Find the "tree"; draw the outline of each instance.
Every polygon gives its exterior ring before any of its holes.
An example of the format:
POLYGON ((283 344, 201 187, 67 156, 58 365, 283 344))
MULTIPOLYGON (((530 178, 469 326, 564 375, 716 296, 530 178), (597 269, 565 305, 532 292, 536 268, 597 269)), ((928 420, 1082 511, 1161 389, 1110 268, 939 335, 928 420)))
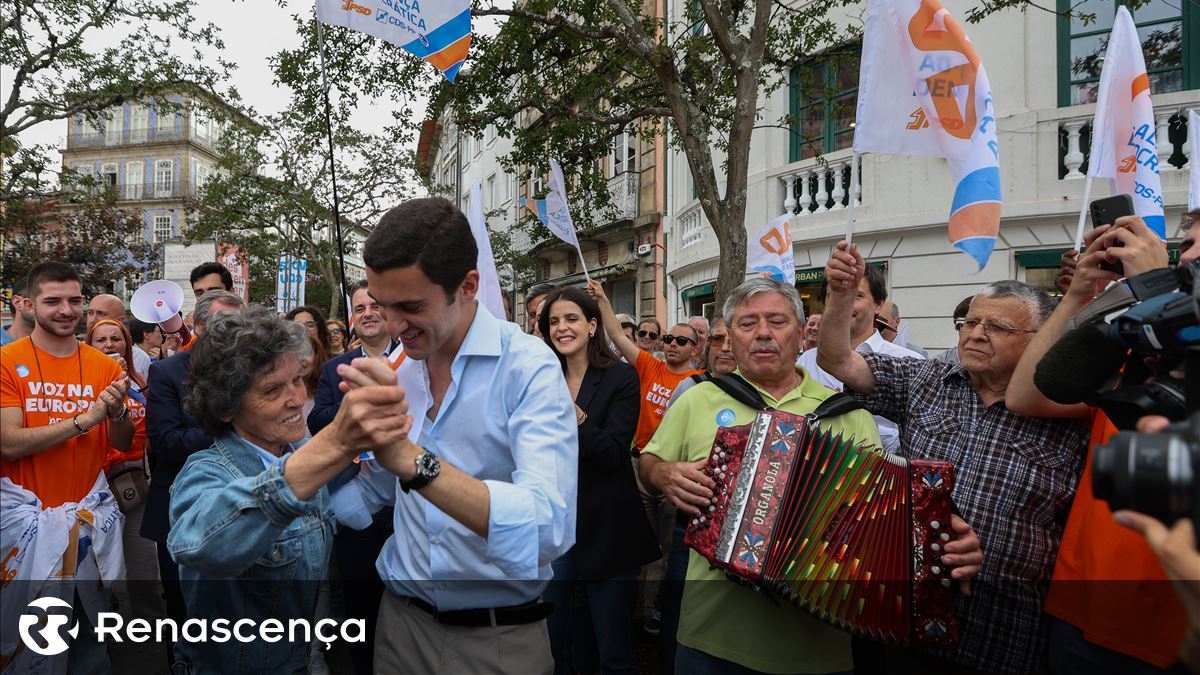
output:
MULTIPOLYGON (((314 128, 311 116, 292 108, 255 126, 238 128, 225 136, 215 176, 205 184, 199 196, 188 201, 191 224, 186 237, 192 241, 213 238, 239 247, 251 259, 252 287, 261 289, 267 276, 274 278, 277 262, 282 254, 307 258, 310 271, 330 287, 329 315, 338 316, 341 302, 338 247, 334 230, 334 215, 329 161, 323 133, 314 128)), ((372 223, 407 195, 412 163, 409 155, 398 150, 392 138, 405 135, 399 129, 385 135, 364 133, 346 125, 335 129, 334 144, 338 151, 338 193, 343 232, 348 232, 354 223, 372 223)), ((343 236, 342 255, 350 253, 353 243, 343 236)))
MULTIPOLYGON (((760 97, 785 84, 792 68, 818 55, 827 56, 861 37, 861 26, 836 10, 854 4, 848 0, 817 0, 805 3, 780 0, 688 0, 682 20, 667 22, 658 11, 664 3, 633 0, 529 0, 502 6, 492 0, 476 0, 472 17, 499 17, 505 20, 496 36, 474 33, 471 57, 453 86, 437 86, 433 108, 448 104, 463 130, 478 131, 490 123, 515 140, 511 164, 544 174, 548 155, 559 158, 573 177, 573 216, 586 227, 591 216, 603 223, 608 203, 607 183, 597 160, 608 153, 612 138, 627 129, 642 134, 660 134, 670 127, 673 146, 683 151, 702 208, 721 248, 716 294, 718 304, 744 278, 747 247, 745 215, 750 144, 755 130, 763 125, 788 125, 789 119, 764 120, 760 97)), ((407 91, 417 85, 407 74, 376 66, 361 50, 339 39, 328 44, 341 73, 365 73, 375 91, 407 91)), ((968 15, 975 22, 1004 7, 1037 6, 1024 0, 986 0, 968 15)), ((810 92, 824 83, 803 82, 810 92)))
POLYGON ((10 200, 0 212, 0 285, 13 284, 37 264, 46 260, 58 260, 72 265, 82 277, 84 292, 88 295, 111 291, 118 280, 156 279, 161 249, 146 242, 144 220, 140 211, 116 208, 117 197, 111 190, 99 190, 93 179, 80 181, 55 199, 36 199, 10 200))
MULTIPOLYGON (((0 4, 0 61, 6 69, 0 103, 0 149, 6 158, 16 152, 16 136, 37 124, 83 115, 98 121, 100 112, 109 107, 194 88, 213 90, 226 79, 231 65, 217 57, 215 68, 209 66, 199 47, 223 48, 216 27, 193 20, 190 0, 6 0, 0 4), (125 32, 115 46, 97 49, 89 41, 125 32), (182 58, 173 53, 174 46, 191 45, 194 53, 190 58, 182 58)), ((6 199, 28 195, 14 189, 23 185, 0 185, 0 196, 6 199)), ((230 91, 223 97, 236 100, 236 92, 230 91)))

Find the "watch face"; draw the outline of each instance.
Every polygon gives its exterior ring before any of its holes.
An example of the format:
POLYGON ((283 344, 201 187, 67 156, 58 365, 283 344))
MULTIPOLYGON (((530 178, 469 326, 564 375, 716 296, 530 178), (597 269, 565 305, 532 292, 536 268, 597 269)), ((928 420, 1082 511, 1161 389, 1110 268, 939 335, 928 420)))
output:
POLYGON ((418 475, 426 479, 433 479, 440 473, 440 462, 436 456, 430 453, 426 452, 417 458, 416 462, 418 475))

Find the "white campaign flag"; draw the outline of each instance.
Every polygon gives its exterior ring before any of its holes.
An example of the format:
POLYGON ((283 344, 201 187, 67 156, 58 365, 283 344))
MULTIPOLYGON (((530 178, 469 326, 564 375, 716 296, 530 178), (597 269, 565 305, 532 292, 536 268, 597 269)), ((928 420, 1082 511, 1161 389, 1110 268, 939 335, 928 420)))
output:
POLYGON ((791 214, 785 213, 770 222, 750 240, 747 253, 747 266, 748 270, 766 275, 779 281, 794 285, 796 280, 795 256, 789 226, 791 214))
POLYGON ((1093 121, 1089 159, 1088 177, 1107 177, 1113 180, 1113 194, 1128 194, 1132 196, 1135 211, 1160 238, 1165 238, 1165 222, 1158 164, 1156 126, 1148 77, 1137 29, 1128 10, 1122 5, 1118 10, 1109 36, 1099 83, 1095 113, 1093 121))
POLYGON ((547 212, 546 224, 553 234, 563 241, 573 245, 578 249, 578 237, 569 210, 569 205, 562 171, 558 162, 550 158, 550 175, 549 179, 550 191, 545 197, 547 212))
POLYGON ((473 179, 470 192, 470 204, 468 218, 478 249, 477 266, 480 278, 477 298, 493 315, 502 320, 506 320, 500 285, 483 211, 480 182, 473 179))
POLYGON ((853 147, 857 151, 946 158, 956 187, 948 218, 950 244, 973 257, 982 269, 992 252, 999 227, 1002 199, 999 170, 999 147, 996 130, 995 108, 987 75, 976 49, 960 25, 937 0, 868 0, 862 52, 853 147))
POLYGON ((1190 176, 1189 185, 1188 210, 1200 209, 1200 116, 1195 109, 1190 109, 1188 115, 1189 144, 1191 149, 1189 161, 1189 172, 1190 176))
MULTIPOLYGON (((421 3, 415 1, 369 0, 316 0, 316 15, 319 21, 327 24, 347 27, 390 42, 430 63, 452 82, 466 59, 471 39, 470 4, 469 0, 437 0, 421 3)), ((390 68, 392 64, 379 64, 390 68)))

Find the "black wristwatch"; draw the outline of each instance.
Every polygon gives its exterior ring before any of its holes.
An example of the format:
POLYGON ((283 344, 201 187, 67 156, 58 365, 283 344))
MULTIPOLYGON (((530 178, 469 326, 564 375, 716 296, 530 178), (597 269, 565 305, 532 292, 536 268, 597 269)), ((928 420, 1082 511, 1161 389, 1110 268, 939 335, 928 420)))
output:
POLYGON ((423 488, 440 475, 440 462, 439 457, 426 450, 415 458, 416 472, 412 480, 408 481, 400 480, 400 486, 405 493, 415 489, 423 488))

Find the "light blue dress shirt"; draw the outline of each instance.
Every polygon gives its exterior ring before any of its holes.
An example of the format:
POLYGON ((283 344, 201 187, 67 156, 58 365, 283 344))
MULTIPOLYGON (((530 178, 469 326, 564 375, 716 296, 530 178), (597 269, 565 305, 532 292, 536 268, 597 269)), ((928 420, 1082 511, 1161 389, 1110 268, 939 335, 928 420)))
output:
MULTIPOLYGON (((394 503, 394 530, 376 562, 385 586, 396 595, 420 598, 442 611, 519 605, 536 599, 553 576, 551 563, 575 543, 578 448, 575 409, 558 359, 542 341, 521 331, 516 324, 499 321, 477 302, 476 316, 451 366, 451 382, 435 420, 426 419, 417 443, 458 469, 486 483, 490 506, 488 538, 479 537, 414 491, 402 493, 397 477, 368 460, 357 477, 335 493, 333 503, 338 520, 359 530, 370 524, 373 512, 394 503)), ((428 371, 419 363, 428 390, 428 371)), ((414 415, 428 412, 409 410, 414 415)))

